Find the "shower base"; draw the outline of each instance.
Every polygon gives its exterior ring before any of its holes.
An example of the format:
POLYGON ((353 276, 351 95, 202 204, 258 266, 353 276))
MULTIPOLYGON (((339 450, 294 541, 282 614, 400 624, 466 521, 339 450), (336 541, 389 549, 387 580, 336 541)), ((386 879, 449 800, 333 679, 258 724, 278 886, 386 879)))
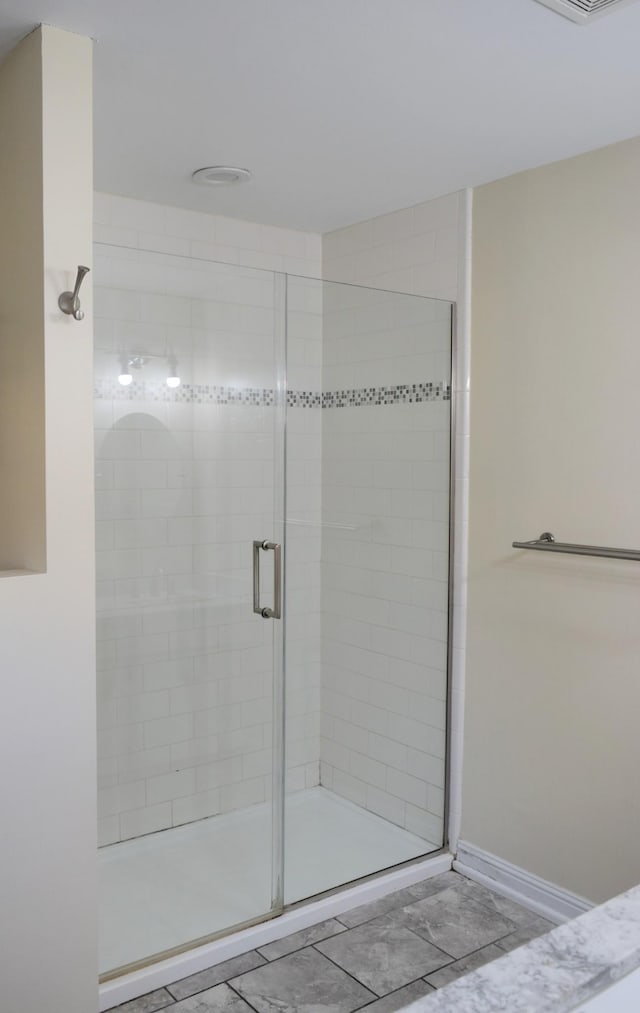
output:
MULTIPOLYGON (((264 804, 102 848, 98 854, 100 894, 100 974, 260 917, 270 908, 271 872, 271 808, 264 804)), ((320 786, 286 797, 285 903, 289 904, 438 849, 441 845, 424 840, 347 801, 320 786)))

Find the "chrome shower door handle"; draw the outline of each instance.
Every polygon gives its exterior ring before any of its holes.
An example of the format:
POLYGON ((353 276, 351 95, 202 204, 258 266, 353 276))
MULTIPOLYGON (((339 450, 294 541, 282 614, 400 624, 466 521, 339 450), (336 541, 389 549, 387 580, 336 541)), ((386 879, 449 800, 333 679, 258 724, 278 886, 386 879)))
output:
POLYGON ((281 544, 267 541, 257 541, 253 540, 253 612, 265 618, 281 619, 281 614, 282 573, 281 568, 281 544), (273 608, 262 607, 260 603, 260 550, 268 551, 273 549, 274 555, 274 572, 273 591, 274 601, 273 608))

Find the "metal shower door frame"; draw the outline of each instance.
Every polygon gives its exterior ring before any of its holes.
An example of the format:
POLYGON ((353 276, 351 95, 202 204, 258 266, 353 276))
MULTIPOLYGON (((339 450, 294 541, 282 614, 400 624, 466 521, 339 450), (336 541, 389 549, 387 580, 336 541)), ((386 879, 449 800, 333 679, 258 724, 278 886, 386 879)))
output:
POLYGON ((274 272, 274 416, 273 423, 274 441, 273 472, 274 490, 272 539, 262 544, 274 547, 274 605, 272 618, 273 622, 272 751, 272 837, 271 916, 276 916, 284 911, 285 841, 285 775, 286 673, 286 519, 287 479, 286 459, 287 437, 287 274, 274 272))

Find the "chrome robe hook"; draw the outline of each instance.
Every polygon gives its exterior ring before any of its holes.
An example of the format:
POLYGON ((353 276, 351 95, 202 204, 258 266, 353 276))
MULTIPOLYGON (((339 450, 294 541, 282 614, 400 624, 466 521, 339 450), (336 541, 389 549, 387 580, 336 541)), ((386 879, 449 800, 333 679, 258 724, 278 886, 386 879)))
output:
POLYGON ((73 292, 67 291, 61 294, 58 300, 59 307, 65 314, 72 315, 76 320, 81 321, 84 317, 84 313, 80 307, 79 292, 82 282, 85 276, 90 270, 88 267, 80 265, 77 270, 77 276, 73 292))

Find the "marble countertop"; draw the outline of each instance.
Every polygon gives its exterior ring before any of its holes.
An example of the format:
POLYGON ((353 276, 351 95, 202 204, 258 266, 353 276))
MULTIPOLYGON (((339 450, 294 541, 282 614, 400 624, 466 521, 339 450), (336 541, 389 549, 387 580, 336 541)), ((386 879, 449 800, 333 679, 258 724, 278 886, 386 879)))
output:
POLYGON ((637 886, 517 949, 444 987, 436 992, 405 1007, 406 1013, 440 1013, 492 1013, 497 1010, 512 1013, 566 1013, 640 966, 640 886, 637 886))

